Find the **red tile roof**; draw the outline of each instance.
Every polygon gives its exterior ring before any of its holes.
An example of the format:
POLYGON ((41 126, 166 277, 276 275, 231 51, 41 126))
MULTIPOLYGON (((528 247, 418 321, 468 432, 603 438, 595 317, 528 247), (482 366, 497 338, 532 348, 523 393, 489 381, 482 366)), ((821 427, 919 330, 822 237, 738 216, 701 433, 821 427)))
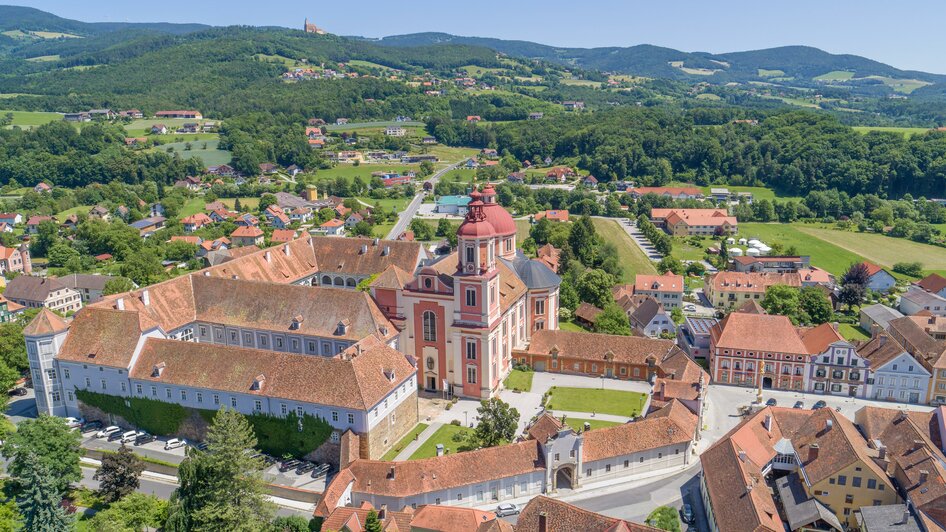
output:
MULTIPOLYGON (((44 306, 39 312, 22 331, 24 335, 31 336, 41 336, 59 332, 66 330, 69 326, 62 318, 44 306)), ((12 310, 11 306, 17 304, 12 302, 8 302, 8 310, 12 310)))
POLYGON ((697 417, 678 401, 672 400, 668 405, 639 421, 594 430, 584 433, 583 460, 589 462, 688 442, 693 440, 696 431, 697 417))
POLYGON ((733 312, 713 327, 711 334, 713 338, 713 343, 717 348, 724 349, 760 352, 774 352, 796 354, 811 354, 787 316, 776 315, 754 314, 739 312, 733 312), (758 333, 765 330, 765 334, 758 333))
POLYGON ((670 273, 662 275, 636 275, 634 289, 636 292, 645 291, 654 291, 683 293, 684 289, 684 280, 682 276, 670 273))
POLYGON ((544 518, 546 525, 545 532, 658 532, 659 529, 603 515, 586 510, 559 500, 540 495, 530 500, 518 517, 515 528, 516 532, 540 532, 540 516, 544 518))
POLYGON ((232 238, 257 238, 264 235, 264 233, 259 227, 251 226, 241 226, 232 232, 230 236, 232 238))
POLYGON ((915 284, 927 292, 937 293, 946 288, 946 277, 941 276, 938 274, 934 273, 916 282, 915 284))

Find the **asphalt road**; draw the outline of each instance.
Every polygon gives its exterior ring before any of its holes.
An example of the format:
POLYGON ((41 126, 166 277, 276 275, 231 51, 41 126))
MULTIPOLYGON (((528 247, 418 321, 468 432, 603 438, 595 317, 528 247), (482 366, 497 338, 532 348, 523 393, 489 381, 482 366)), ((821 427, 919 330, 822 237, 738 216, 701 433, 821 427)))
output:
MULTIPOLYGON (((388 234, 386 238, 389 240, 394 240, 408 229, 411 221, 416 214, 427 194, 423 190, 414 196, 410 203, 400 215, 397 222, 388 234)), ((425 180, 431 182, 434 186, 443 175, 459 166, 464 161, 461 161, 447 167, 435 173, 425 180)))

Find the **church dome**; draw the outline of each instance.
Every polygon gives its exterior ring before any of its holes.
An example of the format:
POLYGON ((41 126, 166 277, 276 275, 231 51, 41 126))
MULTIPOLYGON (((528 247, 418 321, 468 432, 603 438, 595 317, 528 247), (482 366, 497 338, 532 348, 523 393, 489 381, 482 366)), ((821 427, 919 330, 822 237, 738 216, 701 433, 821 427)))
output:
POLYGON ((514 220, 507 210, 497 203, 496 198, 496 192, 492 184, 486 184, 480 195, 484 203, 483 210, 486 219, 494 228, 498 236, 510 236, 516 234, 517 228, 514 220))
POLYGON ((470 196, 475 198, 469 203, 469 211, 464 221, 460 226, 458 230, 458 237, 475 238, 485 238, 497 236, 497 232, 493 225, 487 220, 483 203, 480 199, 480 194, 475 191, 470 196))

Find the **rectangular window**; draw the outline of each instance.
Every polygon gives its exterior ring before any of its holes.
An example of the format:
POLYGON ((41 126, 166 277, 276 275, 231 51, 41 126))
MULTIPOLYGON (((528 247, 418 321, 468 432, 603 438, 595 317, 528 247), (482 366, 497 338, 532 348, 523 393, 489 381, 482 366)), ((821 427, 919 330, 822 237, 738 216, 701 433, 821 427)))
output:
POLYGON ((611 471, 611 466, 610 464, 606 464, 605 469, 606 473, 611 471))
POLYGON ((861 484, 861 480, 862 481, 861 477, 855 476, 853 477, 852 478, 852 487, 860 488, 861 484))
POLYGON ((196 392, 196 399, 198 403, 202 403, 202 392, 196 392))
POLYGON ((213 394, 213 404, 215 405, 219 405, 220 403, 220 399, 218 394, 213 394))
POLYGON ((299 406, 297 406, 296 409, 296 413, 297 417, 302 418, 304 415, 304 411, 303 407, 299 406))
POLYGON ((466 356, 467 360, 475 360, 477 357, 477 351, 476 347, 477 347, 475 340, 468 339, 466 343, 466 356))
POLYGON ((286 404, 284 403, 283 402, 280 406, 280 410, 282 415, 287 415, 288 413, 288 408, 286 404))
POLYGON ((101 382, 101 388, 102 390, 106 390, 107 388, 107 381, 104 379, 103 379, 99 382, 101 382))
POLYGON ((181 390, 180 393, 181 399, 182 401, 186 401, 187 399, 187 395, 186 390, 181 390))
POLYGON ((475 384, 477 375, 476 374, 476 367, 472 366, 467 367, 467 383, 471 384, 475 384))
POLYGON ((846 485, 847 481, 847 479, 845 475, 839 475, 837 478, 837 483, 842 486, 846 485))
POLYGON ((67 391, 67 399, 69 402, 73 402, 74 400, 73 392, 69 391, 67 391))
POLYGON ((232 408, 236 408, 237 406, 237 401, 236 397, 231 397, 231 406, 232 408))
POLYGON ((543 299, 539 299, 535 301, 535 314, 538 315, 544 315, 545 313, 545 302, 543 299))
POLYGON ((260 400, 255 400, 254 403, 254 407, 255 411, 260 412, 262 409, 262 404, 260 400))
POLYGON ((120 385, 121 391, 124 392, 126 391, 126 384, 125 382, 121 382, 120 385))
POLYGON ((142 390, 142 386, 140 383, 136 383, 136 394, 140 395, 144 392, 142 390))
POLYGON ((877 485, 877 483, 875 479, 871 478, 867 480, 867 488, 870 489, 876 489, 877 485))
POLYGON ((166 397, 167 399, 171 399, 172 397, 172 391, 170 388, 166 388, 166 397))
POLYGON ((334 411, 333 411, 331 415, 333 423, 334 422, 338 422, 339 417, 338 412, 334 411))
POLYGON ((70 372, 68 368, 64 368, 63 370, 64 374, 64 379, 70 379, 70 372))
POLYGON ((350 425, 354 424, 355 420, 354 414, 350 413, 348 413, 347 416, 348 424, 350 425))
POLYGON ((61 397, 60 392, 56 391, 55 391, 51 393, 51 398, 53 403, 58 403, 61 401, 61 397))
POLYGON ((158 396, 157 395, 157 390, 155 386, 151 386, 151 395, 154 397, 158 396))
POLYGON ((476 293, 475 289, 471 288, 467 288, 465 293, 466 299, 466 305, 472 307, 476 306, 476 293))

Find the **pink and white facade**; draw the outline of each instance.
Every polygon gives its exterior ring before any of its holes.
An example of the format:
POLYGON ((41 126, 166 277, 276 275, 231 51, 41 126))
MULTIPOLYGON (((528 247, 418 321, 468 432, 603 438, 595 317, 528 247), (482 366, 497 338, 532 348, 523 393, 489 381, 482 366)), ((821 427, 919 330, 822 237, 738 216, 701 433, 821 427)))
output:
POLYGON ((558 328, 558 287, 561 280, 545 264, 524 257, 516 248, 516 226, 510 214, 497 203, 495 190, 489 184, 481 191, 472 191, 468 214, 458 230, 458 251, 424 266, 403 283, 390 283, 393 274, 386 276, 384 281, 372 285, 372 294, 389 317, 402 324, 401 345, 402 351, 417 358, 420 386, 427 390, 443 391, 464 397, 489 398, 500 389, 502 381, 512 368, 512 349, 524 349, 533 330, 558 328))

